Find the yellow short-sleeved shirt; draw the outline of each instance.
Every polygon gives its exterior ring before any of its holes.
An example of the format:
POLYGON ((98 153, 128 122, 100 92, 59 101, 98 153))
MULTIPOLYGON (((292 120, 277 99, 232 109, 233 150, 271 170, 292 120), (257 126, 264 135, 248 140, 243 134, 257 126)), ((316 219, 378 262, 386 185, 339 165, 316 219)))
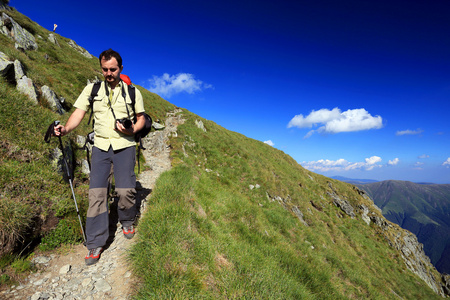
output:
MULTIPOLYGON (((115 120, 111 111, 105 87, 105 82, 102 82, 99 91, 93 101, 93 116, 95 123, 94 128, 95 136, 93 145, 102 150, 107 151, 111 145, 114 150, 118 150, 132 146, 136 144, 133 136, 126 135, 118 131, 114 130, 115 126, 115 120)), ((131 99, 128 93, 128 86, 122 81, 111 91, 109 84, 106 84, 109 92, 108 94, 112 94, 111 104, 117 119, 128 118, 127 110, 125 104, 126 103, 132 121, 134 116, 131 99), (126 95, 125 100, 122 94, 122 86, 126 95)), ((90 109, 89 98, 94 84, 89 84, 84 89, 74 104, 75 107, 87 112, 90 109)), ((135 87, 135 109, 136 113, 142 113, 145 111, 142 96, 139 90, 135 87)))

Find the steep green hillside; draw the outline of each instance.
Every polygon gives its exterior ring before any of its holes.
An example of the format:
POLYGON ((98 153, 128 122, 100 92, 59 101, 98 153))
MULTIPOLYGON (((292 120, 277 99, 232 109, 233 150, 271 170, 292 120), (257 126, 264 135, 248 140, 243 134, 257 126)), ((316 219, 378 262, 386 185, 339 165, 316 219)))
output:
MULTIPOLYGON (((66 241, 80 241, 82 237, 77 222, 73 200, 69 186, 52 165, 49 158, 58 146, 57 138, 53 139, 49 145, 44 142, 44 135, 50 123, 56 120, 67 121, 69 114, 60 115, 52 111, 50 106, 42 94, 42 87, 46 85, 55 92, 58 97, 64 97, 66 109, 70 110, 72 105, 87 82, 101 76, 97 57, 87 58, 69 46, 70 39, 54 34, 59 45, 52 43, 48 39, 50 32, 15 10, 0 11, 1 19, 6 15, 32 35, 38 46, 37 50, 20 50, 15 47, 16 43, 10 35, 5 35, 3 23, 0 23, 0 63, 3 67, 7 63, 18 61, 23 67, 25 75, 32 80, 38 93, 37 104, 16 89, 17 80, 14 76, 14 67, 0 77, 0 245, 0 255, 12 253, 27 253, 33 245, 57 226, 60 220, 65 219, 64 229, 70 237, 66 241)), ((167 111, 173 110, 173 105, 141 87, 146 109, 155 120, 164 120, 167 111)), ((87 207, 86 195, 88 187, 88 178, 77 169, 74 182, 77 199, 80 203, 83 218, 87 207)), ((77 135, 85 136, 92 129, 85 120, 69 138, 62 138, 67 145, 71 142, 72 147, 76 148, 74 141, 77 135)), ((83 152, 74 151, 77 159, 86 157, 83 152)), ((7 263, 11 259, 3 259, 7 263)), ((3 261, 0 268, 3 269, 3 261)))
MULTIPOLYGON (((286 154, 263 143, 225 129, 185 110, 181 113, 186 121, 171 139, 173 169, 160 177, 152 194, 145 217, 140 221, 137 242, 129 256, 138 279, 136 299, 366 299, 437 299, 445 293, 441 276, 428 261, 414 237, 396 225, 386 221, 367 196, 356 187, 315 174, 304 169, 286 154), (206 131, 196 124, 202 120, 206 131)), ((65 122, 69 114, 61 116, 51 110, 40 95, 37 105, 16 90, 14 80, 0 79, 0 241, 3 245, 0 272, 7 272, 8 253, 23 254, 33 249, 29 242, 47 238, 55 232, 79 238, 70 190, 50 162, 49 155, 58 144, 54 140, 49 146, 43 142, 43 136, 50 122, 56 119, 65 122)), ((60 47, 48 41, 49 32, 14 10, 6 12, 34 36, 39 46, 37 50, 17 51, 12 39, 0 33, 0 51, 6 54, 9 61, 20 60, 25 67, 27 76, 35 82, 40 92, 45 84, 68 101, 68 110, 87 81, 98 75, 98 59, 85 57, 68 45, 69 40, 56 35, 60 47)), ((164 120, 166 112, 174 110, 174 106, 142 88, 146 109, 156 119, 164 120)), ((86 213, 86 198, 88 178, 77 171, 75 175, 75 187, 82 215, 86 213)), ((69 137, 74 140, 77 134, 86 134, 90 128, 84 123, 69 137)), ((85 153, 74 152, 76 160, 85 153)))
POLYGON ((385 217, 389 220, 412 232, 417 236, 419 241, 424 244, 425 251, 439 271, 450 274, 450 258, 448 251, 450 247, 450 184, 432 184, 428 185, 420 184, 404 181, 384 181, 381 182, 359 185, 359 187, 365 190, 371 197, 377 206, 381 208, 385 217))
MULTIPOLYGON (((185 124, 179 127, 178 137, 172 139, 174 168, 159 179, 148 208, 148 213, 140 224, 139 242, 134 248, 132 256, 137 274, 141 274, 142 284, 138 299, 178 298, 235 299, 345 299, 352 298, 395 299, 399 296, 405 299, 422 299, 439 297, 428 292, 428 287, 407 270, 401 253, 389 246, 391 236, 402 235, 395 226, 381 228, 370 221, 368 226, 361 216, 361 210, 372 205, 362 192, 351 185, 330 179, 307 171, 286 154, 263 143, 232 132, 188 112, 184 112, 185 124), (338 207, 336 197, 355 209, 353 217, 338 207), (197 126, 198 120, 204 123, 206 132, 197 126)), ((370 220, 381 218, 381 213, 371 209, 370 220)))

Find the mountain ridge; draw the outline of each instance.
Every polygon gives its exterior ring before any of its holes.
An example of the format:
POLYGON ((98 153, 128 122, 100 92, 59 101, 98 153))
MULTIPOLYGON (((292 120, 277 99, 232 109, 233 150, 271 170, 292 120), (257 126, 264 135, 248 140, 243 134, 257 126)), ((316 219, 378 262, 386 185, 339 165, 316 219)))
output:
POLYGON ((425 252, 429 255, 432 262, 439 271, 450 274, 450 257, 447 250, 450 246, 450 184, 420 184, 407 181, 391 180, 373 183, 360 184, 356 185, 367 192, 377 206, 381 208, 385 217, 389 220, 412 232, 417 236, 419 241, 424 244, 425 252))

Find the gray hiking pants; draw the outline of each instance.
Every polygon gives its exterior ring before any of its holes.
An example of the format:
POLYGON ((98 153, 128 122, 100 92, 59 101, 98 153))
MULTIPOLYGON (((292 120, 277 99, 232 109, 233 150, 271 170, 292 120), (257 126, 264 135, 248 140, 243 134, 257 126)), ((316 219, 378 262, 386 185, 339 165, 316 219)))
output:
POLYGON ((89 205, 86 222, 86 232, 87 240, 86 245, 88 249, 92 249, 105 246, 107 240, 109 236, 108 194, 108 182, 112 164, 114 169, 115 186, 115 190, 118 196, 118 218, 122 226, 129 226, 133 224, 137 212, 135 194, 136 196, 136 178, 134 170, 136 156, 135 151, 135 146, 115 151, 110 147, 108 151, 103 151, 94 146, 92 152, 89 197, 89 205))

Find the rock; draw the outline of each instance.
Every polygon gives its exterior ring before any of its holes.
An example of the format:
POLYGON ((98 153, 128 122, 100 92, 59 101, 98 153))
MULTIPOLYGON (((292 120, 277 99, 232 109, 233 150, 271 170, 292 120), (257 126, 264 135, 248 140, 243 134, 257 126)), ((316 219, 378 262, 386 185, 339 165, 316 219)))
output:
POLYGON ((36 293, 32 295, 30 299, 33 300, 40 300, 41 298, 41 294, 40 292, 36 292, 36 293))
POLYGON ((22 48, 25 50, 37 50, 38 46, 33 35, 25 29, 23 28, 9 16, 3 12, 0 16, 0 32, 9 37, 13 38, 18 46, 17 48, 22 48))
POLYGON ((93 58, 93 57, 88 51, 76 44, 76 42, 72 40, 70 40, 68 44, 74 49, 81 54, 87 58, 93 58))
POLYGON ((27 76, 23 76, 20 80, 17 81, 17 85, 16 87, 18 91, 26 95, 36 104, 38 104, 37 91, 35 86, 31 79, 27 78, 27 76))
POLYGON ((162 130, 166 127, 165 126, 156 122, 154 122, 153 121, 152 126, 155 130, 162 130))
POLYGON ((57 46, 60 47, 60 46, 57 40, 55 35, 52 33, 50 33, 48 37, 48 40, 57 46))
MULTIPOLYGON (((58 171, 63 177, 68 183, 68 181, 67 173, 61 150, 59 148, 55 148, 51 156, 51 161, 52 167, 58 171)), ((70 170, 71 176, 73 176, 73 152, 70 143, 68 143, 64 148, 64 152, 65 152, 68 165, 70 170)))
POLYGON ((87 174, 85 175, 90 175, 90 169, 88 161, 86 159, 82 159, 84 160, 81 160, 81 169, 82 173, 87 174))
POLYGON ((47 256, 37 256, 32 259, 32 262, 38 264, 45 264, 49 262, 50 262, 51 258, 47 256))
POLYGON ((361 204, 360 206, 359 204, 359 208, 362 210, 362 214, 361 216, 364 222, 368 225, 370 225, 371 221, 369 215, 368 217, 369 211, 369 210, 365 205, 361 204))
POLYGON ((196 126, 205 132, 207 131, 205 127, 204 126, 203 122, 200 120, 195 120, 195 122, 196 126))
MULTIPOLYGON (((58 98, 54 91, 49 88, 49 87, 45 85, 41 89, 43 98, 47 99, 47 101, 52 109, 54 111, 60 114, 61 115, 62 115, 67 112, 66 111, 63 106, 63 101, 62 103, 61 98, 58 98)), ((64 98, 62 98, 63 100, 64 101, 64 98)))
POLYGON ((14 68, 14 63, 10 61, 4 60, 0 60, 0 76, 5 77, 10 77, 9 75, 12 69, 13 70, 14 68))
POLYGON ((294 212, 294 213, 298 218, 303 225, 308 226, 309 226, 305 220, 303 218, 303 214, 297 206, 293 206, 295 207, 292 207, 292 212, 294 212))
POLYGON ((103 292, 107 292, 111 290, 112 289, 111 287, 106 280, 102 278, 103 279, 99 279, 95 284, 95 287, 98 291, 103 292))
POLYGON ((341 198, 336 194, 328 192, 327 192, 329 196, 333 199, 333 203, 338 207, 344 212, 352 218, 355 218, 356 216, 355 212, 353 207, 348 201, 341 198))
POLYGON ((15 79, 17 83, 23 76, 25 76, 25 72, 24 72, 22 63, 18 60, 15 60, 14 63, 15 79))
POLYGON ((66 265, 62 267, 61 266, 59 273, 60 275, 64 275, 68 273, 71 269, 71 265, 66 265))

